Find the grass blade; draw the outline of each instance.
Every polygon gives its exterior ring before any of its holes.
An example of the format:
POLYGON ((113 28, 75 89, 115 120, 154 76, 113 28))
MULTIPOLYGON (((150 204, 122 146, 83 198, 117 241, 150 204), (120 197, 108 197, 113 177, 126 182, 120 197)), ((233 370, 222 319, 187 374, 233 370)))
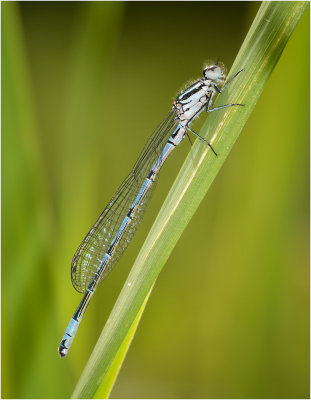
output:
MULTIPOLYGON (((111 373, 110 366, 117 367, 113 362, 138 313, 142 308, 147 296, 176 243, 202 200, 232 148, 255 105, 279 58, 288 40, 308 5, 308 2, 264 2, 261 7, 240 50, 229 76, 243 67, 246 71, 229 86, 227 91, 220 96, 215 105, 221 105, 232 101, 245 104, 245 107, 230 108, 223 112, 211 114, 202 130, 201 135, 210 141, 219 154, 217 158, 205 145, 197 141, 182 168, 153 226, 125 284, 73 394, 74 398, 87 398, 94 397, 104 377, 111 373)), ((100 389, 102 393, 110 393, 111 381, 105 380, 100 389)), ((120 366, 123 356, 118 361, 120 366)))
POLYGON ((108 398, 119 372, 130 345, 132 341, 141 317, 143 313, 145 307, 152 290, 151 288, 140 309, 135 319, 119 349, 101 383, 94 397, 98 399, 108 398))

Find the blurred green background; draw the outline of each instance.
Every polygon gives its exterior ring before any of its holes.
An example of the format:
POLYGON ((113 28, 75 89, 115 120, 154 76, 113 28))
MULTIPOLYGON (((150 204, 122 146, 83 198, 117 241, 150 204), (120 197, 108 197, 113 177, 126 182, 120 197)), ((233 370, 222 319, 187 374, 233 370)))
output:
MULTIPOLYGON (((220 58, 230 67, 260 5, 256 2, 48 2, 2 3, 2 391, 2 398, 66 398, 70 396, 152 223, 190 147, 185 140, 164 167, 151 203, 142 225, 116 268, 98 290, 92 301, 67 359, 58 358, 57 347, 72 314, 82 297, 71 286, 70 263, 75 250, 114 192, 130 170, 146 140, 170 108, 172 100, 188 80, 200 77, 204 60, 220 58)), ((116 398, 309 398, 309 48, 309 10, 299 23, 237 144, 172 254, 156 284, 112 394, 116 398)))

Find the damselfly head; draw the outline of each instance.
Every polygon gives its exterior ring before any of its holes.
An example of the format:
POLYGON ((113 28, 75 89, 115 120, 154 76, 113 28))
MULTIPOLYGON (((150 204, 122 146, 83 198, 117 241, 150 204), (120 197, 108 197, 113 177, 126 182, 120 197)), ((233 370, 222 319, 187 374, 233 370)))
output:
POLYGON ((223 67, 222 69, 220 65, 218 65, 214 64, 216 65, 211 65, 204 68, 203 73, 204 77, 209 80, 215 81, 220 83, 224 81, 225 79, 225 73, 223 67))

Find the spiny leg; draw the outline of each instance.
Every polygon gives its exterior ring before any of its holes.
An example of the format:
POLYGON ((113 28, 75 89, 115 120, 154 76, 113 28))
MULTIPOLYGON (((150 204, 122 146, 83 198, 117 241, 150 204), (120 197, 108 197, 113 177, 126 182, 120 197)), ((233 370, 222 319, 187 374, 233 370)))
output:
POLYGON ((219 90, 221 91, 219 93, 223 91, 228 84, 234 79, 242 72, 245 70, 243 69, 242 69, 239 71, 228 80, 221 89, 216 88, 219 90))
POLYGON ((211 149, 216 156, 218 156, 218 155, 214 149, 213 149, 212 145, 201 136, 194 131, 189 127, 187 125, 187 129, 200 139, 206 143, 211 149))
POLYGON ((229 104, 221 106, 216 107, 212 109, 209 108, 209 104, 206 108, 206 112, 211 112, 219 110, 225 108, 233 106, 244 106, 244 104, 232 103, 230 104, 229 104))
POLYGON ((192 145, 193 144, 189 135, 187 131, 186 130, 186 134, 190 144, 191 147, 192 145))

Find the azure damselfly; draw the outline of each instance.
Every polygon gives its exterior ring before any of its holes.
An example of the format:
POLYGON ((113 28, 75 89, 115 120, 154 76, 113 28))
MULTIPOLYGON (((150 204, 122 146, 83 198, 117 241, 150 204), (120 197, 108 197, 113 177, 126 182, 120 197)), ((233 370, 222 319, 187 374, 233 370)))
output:
POLYGON ((243 105, 233 103, 211 108, 215 94, 222 92, 226 87, 242 70, 237 72, 232 78, 225 83, 225 74, 223 66, 217 63, 204 68, 202 77, 180 93, 174 102, 171 110, 151 136, 131 172, 114 195, 77 250, 73 258, 71 266, 71 277, 74 288, 79 292, 85 293, 68 326, 59 346, 59 353, 62 357, 66 356, 91 298, 98 285, 108 274, 114 266, 130 242, 141 220, 150 199, 155 180, 162 166, 175 147, 188 135, 188 131, 197 136, 209 146, 213 152, 217 155, 211 144, 191 129, 190 124, 203 110, 210 112, 233 106, 243 105))

